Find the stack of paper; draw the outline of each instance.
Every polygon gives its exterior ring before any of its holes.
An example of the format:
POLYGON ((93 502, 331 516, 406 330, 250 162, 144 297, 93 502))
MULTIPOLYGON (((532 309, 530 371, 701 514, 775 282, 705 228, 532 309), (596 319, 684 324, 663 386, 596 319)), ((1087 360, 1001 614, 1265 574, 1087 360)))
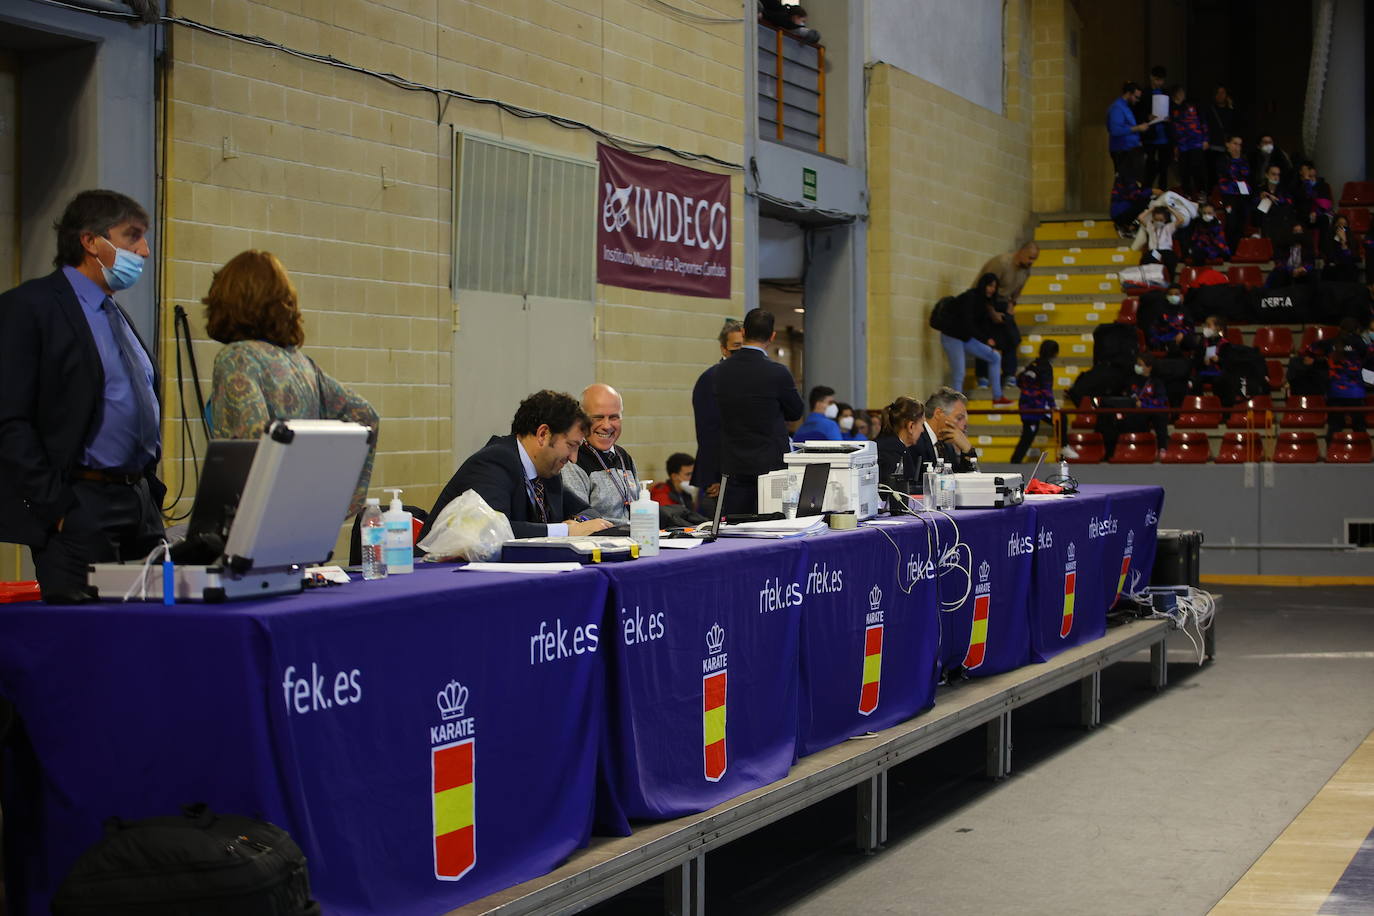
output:
POLYGON ((720 537, 786 538, 799 537, 813 534, 826 529, 827 525, 824 517, 819 515, 786 519, 766 520, 733 524, 722 524, 720 537))

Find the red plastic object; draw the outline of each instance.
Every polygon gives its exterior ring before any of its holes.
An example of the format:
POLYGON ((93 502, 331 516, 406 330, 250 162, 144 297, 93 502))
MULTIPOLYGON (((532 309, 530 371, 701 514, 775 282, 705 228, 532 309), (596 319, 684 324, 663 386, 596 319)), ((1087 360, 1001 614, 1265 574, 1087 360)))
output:
MULTIPOLYGON (((1096 428, 1096 415, 1092 413, 1078 413, 1073 415, 1069 427, 1076 430, 1090 430, 1096 428)), ((1077 406, 1080 411, 1091 411, 1095 406, 1091 398, 1082 398, 1077 406)))
POLYGON ((1131 432, 1120 435, 1109 461, 1111 463, 1149 464, 1156 460, 1158 448, 1154 432, 1131 432))
POLYGON ((1243 238, 1238 241, 1236 250, 1230 261, 1235 264, 1262 264, 1273 260, 1273 252, 1272 241, 1267 238, 1243 238))
POLYGON ((1228 418, 1226 425, 1231 429, 1261 428, 1269 426, 1272 420, 1273 401, 1270 395, 1260 395, 1238 403, 1233 407, 1233 411, 1228 418))
POLYGON ((1181 429, 1215 429, 1222 424, 1222 403, 1217 395, 1185 396, 1181 406, 1182 412, 1174 425, 1181 429))
POLYGON ((1257 265, 1251 264, 1240 264, 1228 268, 1227 275, 1232 284, 1245 286, 1248 290, 1263 287, 1264 281, 1263 273, 1257 265))
POLYGON ((1161 463, 1206 463, 1210 458, 1210 443, 1206 433, 1199 431, 1176 431, 1171 434, 1168 446, 1160 456, 1161 463))
POLYGON ((1239 327, 1231 326, 1227 328, 1224 337, 1230 343, 1236 345, 1244 345, 1244 340, 1242 332, 1239 327))
POLYGON ((1321 428, 1327 426, 1327 414, 1313 410, 1313 408, 1321 409, 1327 407, 1323 396, 1304 395, 1287 398, 1280 422, 1280 427, 1293 429, 1321 428))
POLYGON ((1094 432, 1070 432, 1068 444, 1080 455, 1077 459, 1066 459, 1071 463, 1093 464, 1101 462, 1105 456, 1105 446, 1101 433, 1094 432))
POLYGON ((1277 463, 1314 463, 1321 460, 1316 433, 1304 430, 1283 432, 1279 435, 1273 459, 1277 463))
POLYGON ((1374 182, 1362 181, 1345 182, 1340 199, 1341 206, 1369 206, 1374 205, 1374 182))
POLYGON ((1304 329, 1300 345, 1300 350, 1305 349, 1315 343, 1333 339, 1339 336, 1340 332, 1338 327, 1323 325, 1307 325, 1304 329))
POLYGON ((0 603, 14 603, 40 600, 41 596, 38 581, 19 581, 17 582, 0 582, 0 603))
POLYGON ((1228 432, 1223 436, 1222 443, 1216 458, 1216 463, 1236 463, 1257 462, 1263 460, 1262 440, 1258 432, 1228 432))
POLYGON ((1119 312, 1116 321, 1120 323, 1132 324, 1136 322, 1138 310, 1138 303, 1139 301, 1137 297, 1128 297, 1122 300, 1119 312))
POLYGON ((1362 431, 1346 431, 1336 432, 1329 444, 1326 459, 1327 463, 1370 463, 1374 458, 1374 448, 1369 433, 1362 431))
POLYGON ((1285 368, 1281 360, 1274 359, 1266 359, 1267 380, 1271 390, 1276 392, 1282 390, 1286 382, 1285 368))
POLYGON ((1265 357, 1287 357, 1292 353, 1293 337, 1291 329, 1284 327, 1276 327, 1267 326, 1256 329, 1254 336, 1254 346, 1265 357))
POLYGON ((1368 232, 1371 227, 1371 210, 1360 208, 1353 209, 1340 209, 1339 214, 1346 217, 1352 231, 1360 233, 1368 232))

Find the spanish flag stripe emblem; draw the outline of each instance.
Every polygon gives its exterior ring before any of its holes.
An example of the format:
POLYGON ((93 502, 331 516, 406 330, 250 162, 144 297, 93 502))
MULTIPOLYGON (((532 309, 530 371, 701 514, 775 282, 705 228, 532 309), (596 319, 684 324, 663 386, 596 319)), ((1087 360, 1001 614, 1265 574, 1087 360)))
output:
POLYGON ((1114 602, 1119 599, 1124 589, 1131 561, 1131 557, 1128 553, 1122 560, 1120 575, 1118 585, 1114 602))
POLYGON ((866 627, 865 638, 865 647, 859 712, 864 715, 870 714, 877 708, 880 688, 884 624, 877 624, 866 627))
POLYGON ((458 880, 475 865, 475 801, 474 756, 475 738, 468 739, 431 749, 433 798, 432 805, 435 840, 435 877, 444 880, 458 880))
POLYGON ((973 618, 969 646, 962 666, 967 669, 973 669, 979 667, 984 662, 988 632, 988 622, 990 606, 990 594, 983 594, 975 597, 973 618))
POLYGON ((1073 624, 1075 597, 1076 572, 1067 572, 1065 576, 1064 601, 1060 635, 1062 639, 1068 636, 1072 628, 1073 624))
POLYGON ((706 779, 713 782, 721 780, 727 767, 726 738, 727 671, 720 671, 703 676, 703 727, 704 773, 706 779))

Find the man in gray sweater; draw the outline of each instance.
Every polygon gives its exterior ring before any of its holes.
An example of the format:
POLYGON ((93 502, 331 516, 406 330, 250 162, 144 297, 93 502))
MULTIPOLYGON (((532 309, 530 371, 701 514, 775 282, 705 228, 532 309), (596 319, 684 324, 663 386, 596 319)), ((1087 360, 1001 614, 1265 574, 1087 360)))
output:
POLYGON ((561 476, 565 491, 573 493, 589 504, 589 514, 618 524, 628 524, 629 504, 638 497, 639 485, 635 464, 629 453, 616 444, 622 432, 623 400, 615 389, 605 384, 597 383, 586 387, 581 396, 582 408, 591 420, 590 431, 575 460, 563 466, 561 476))

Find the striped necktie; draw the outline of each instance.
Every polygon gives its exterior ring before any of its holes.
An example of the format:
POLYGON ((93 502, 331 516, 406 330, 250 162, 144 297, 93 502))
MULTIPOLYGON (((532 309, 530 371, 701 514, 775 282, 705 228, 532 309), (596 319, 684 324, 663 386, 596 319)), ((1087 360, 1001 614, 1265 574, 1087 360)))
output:
POLYGON ((545 487, 542 479, 536 476, 531 482, 530 487, 536 510, 539 516, 539 520, 544 523, 548 523, 548 518, 547 507, 545 499, 545 487))

